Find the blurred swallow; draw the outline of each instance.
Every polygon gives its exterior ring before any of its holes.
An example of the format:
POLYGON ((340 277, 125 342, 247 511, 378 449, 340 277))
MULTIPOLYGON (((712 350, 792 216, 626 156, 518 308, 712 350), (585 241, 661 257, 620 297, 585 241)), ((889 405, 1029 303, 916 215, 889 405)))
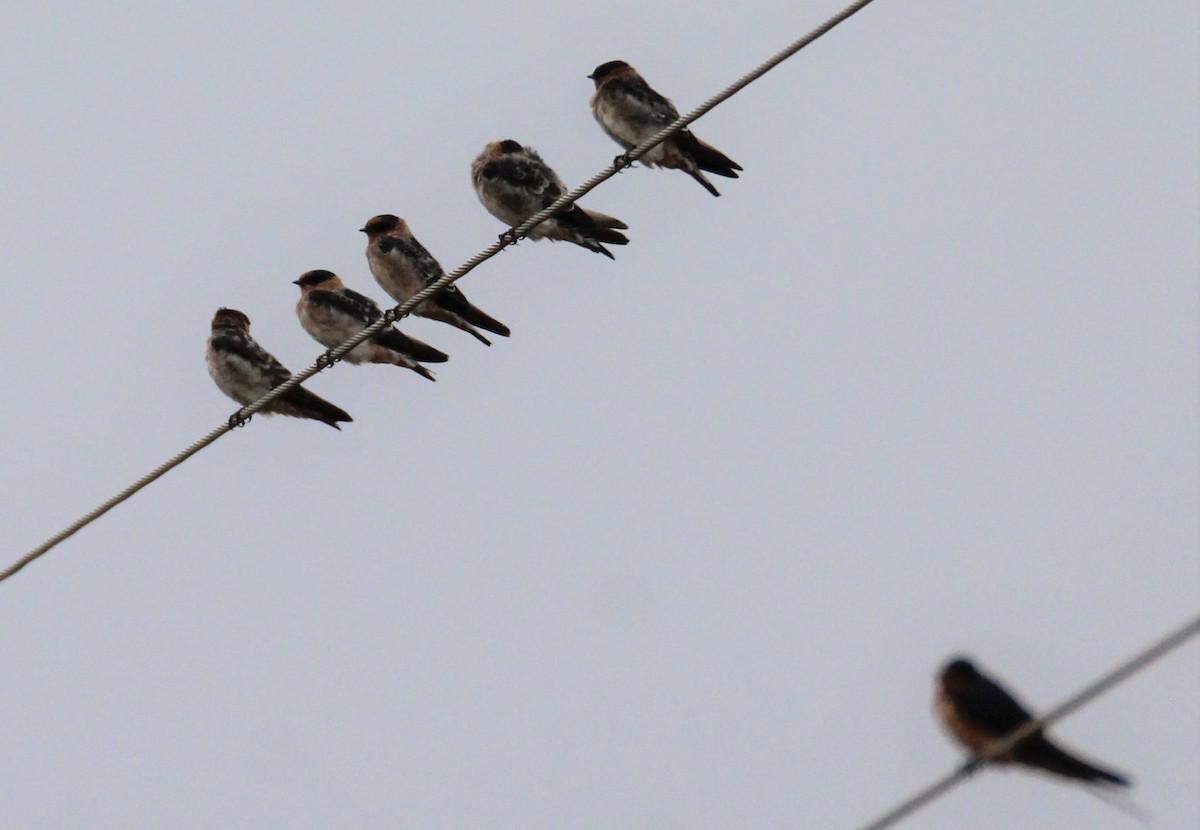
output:
MULTIPOLYGON (((368 236, 366 255, 371 272, 383 290, 401 304, 443 276, 444 272, 439 263, 413 235, 404 219, 391 214, 373 216, 360 230, 368 236)), ((470 303, 458 287, 452 284, 412 309, 414 314, 447 323, 469 333, 486 345, 492 344, 475 327, 506 337, 510 336, 510 329, 470 303)))
MULTIPOLYGON (((220 307, 213 318, 206 353, 208 371, 220 390, 243 406, 251 403, 290 378, 292 374, 279 361, 261 347, 249 333, 250 320, 243 312, 220 307)), ((319 420, 339 430, 338 422, 351 422, 350 414, 298 385, 290 389, 263 409, 262 414, 277 414, 319 420)))
MULTIPOLYGON (((628 152, 678 119, 679 113, 671 102, 649 86, 634 68, 623 61, 611 61, 598 66, 588 78, 594 80, 595 91, 590 100, 593 115, 604 131, 628 152)), ((696 180, 714 196, 720 196, 719 192, 701 171, 735 179, 743 168, 715 148, 700 140, 687 129, 683 129, 654 147, 639 160, 646 165, 682 170, 696 180)))
MULTIPOLYGON (((948 730, 958 742, 973 752, 978 752, 992 742, 1003 737, 1032 719, 1030 712, 996 682, 981 673, 967 660, 960 657, 951 660, 941 671, 936 704, 937 711, 948 730)), ((999 763, 1015 762, 1042 769, 1063 776, 1088 782, 1099 782, 1127 787, 1131 784, 1127 778, 1089 763, 1059 747, 1038 730, 1008 753, 995 759, 999 763)))
MULTIPOLYGON (((530 216, 547 207, 568 191, 564 183, 531 147, 524 147, 512 139, 490 142, 472 163, 471 172, 475 190, 482 204, 495 217, 511 227, 520 224, 530 216)), ((627 225, 616 218, 571 204, 530 230, 528 238, 568 241, 614 259, 613 255, 601 244, 625 245, 630 240, 617 229, 627 229, 627 225)))
MULTIPOLYGON (((296 312, 302 326, 314 339, 328 348, 334 348, 380 318, 383 312, 373 300, 346 287, 338 276, 327 270, 312 270, 293 282, 301 288, 301 295, 296 304, 296 312)), ((434 375, 416 361, 440 363, 448 360, 448 354, 404 334, 390 325, 352 350, 343 357, 353 364, 370 363, 392 364, 410 369, 431 381, 435 380, 434 375)))

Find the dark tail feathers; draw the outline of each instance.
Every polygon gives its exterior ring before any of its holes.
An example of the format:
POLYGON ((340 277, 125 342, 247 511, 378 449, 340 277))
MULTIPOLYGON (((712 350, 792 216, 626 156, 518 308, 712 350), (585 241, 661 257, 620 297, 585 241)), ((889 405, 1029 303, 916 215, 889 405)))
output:
POLYGON ((714 147, 700 140, 690 133, 686 133, 690 141, 684 140, 686 144, 685 148, 701 170, 717 175, 729 178, 738 178, 737 171, 744 170, 741 166, 714 147))
MULTIPOLYGON (((457 316, 471 325, 481 328, 501 336, 510 337, 509 328, 470 303, 463 292, 455 286, 449 286, 435 297, 435 304, 452 316, 445 318, 439 318, 454 325, 453 316, 457 316)), ((486 345, 491 345, 490 341, 474 332, 470 332, 486 345)))
POLYGON ((428 380, 436 382, 436 379, 432 372, 431 372, 422 365, 418 363, 413 363, 412 365, 405 367, 412 369, 412 370, 428 380))
POLYGON ((629 242, 628 238, 617 230, 609 228, 598 227, 591 235, 600 242, 617 245, 625 245, 629 242))
POLYGON ((712 195, 716 197, 720 197, 720 193, 715 187, 699 170, 687 170, 688 174, 708 191, 712 195))
POLYGON ((385 329, 374 338, 375 342, 387 348, 405 355, 416 361, 439 363, 445 362, 449 359, 447 354, 421 341, 411 337, 396 329, 385 329))
POLYGON ((1102 781, 1119 786, 1129 787, 1131 783, 1128 778, 1093 765, 1063 750, 1042 736, 1037 735, 1018 748, 1014 754, 1016 760, 1068 777, 1090 782, 1102 781))
POLYGON ((271 408, 281 414, 318 420, 340 430, 337 422, 353 422, 352 417, 340 408, 300 386, 296 386, 290 389, 274 402, 271 408))
POLYGON ((472 325, 501 336, 509 337, 511 333, 508 327, 473 305, 469 305, 466 313, 462 314, 463 318, 472 325))

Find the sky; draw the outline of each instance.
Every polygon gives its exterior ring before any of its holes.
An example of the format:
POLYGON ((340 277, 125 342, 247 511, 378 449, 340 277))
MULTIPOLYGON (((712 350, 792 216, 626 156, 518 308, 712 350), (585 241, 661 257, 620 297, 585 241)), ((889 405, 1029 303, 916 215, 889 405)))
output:
MULTIPOLYGON (((962 760, 931 715, 933 676, 950 654, 968 653, 1034 708, 1047 708, 1196 613, 1200 594, 1200 69, 1200 14, 1195 3, 878 1, 697 122, 693 130, 745 167, 714 199, 682 172, 634 168, 599 187, 581 203, 626 220, 631 241, 612 261, 564 243, 522 241, 460 282, 469 299, 513 329, 490 348, 439 322, 406 319, 404 330, 450 353, 433 384, 397 367, 340 365, 305 384, 354 415, 341 433, 312 421, 257 416, 0 586, 0 768, 7 825, 16 828, 857 828, 962 760)), ((512 138, 535 147, 571 186, 603 168, 618 151, 588 112, 593 67, 623 58, 686 111, 841 9, 841 0, 767 4, 348 3, 7 3, 0 11, 0 260, 10 313, 0 331, 4 566, 216 426, 236 409, 206 376, 203 345, 217 306, 244 310, 260 343, 297 371, 323 351, 295 321, 296 277, 326 267, 381 303, 357 231, 372 214, 398 213, 449 271, 505 230, 474 198, 468 164, 489 140, 512 138)), ((1200 645, 1192 642, 1054 727, 1053 735, 1137 779, 1131 797, 1164 830, 1200 826, 1200 645)), ((1139 822, 1079 787, 1026 771, 985 770, 902 825, 927 828, 1131 828, 1139 822)))

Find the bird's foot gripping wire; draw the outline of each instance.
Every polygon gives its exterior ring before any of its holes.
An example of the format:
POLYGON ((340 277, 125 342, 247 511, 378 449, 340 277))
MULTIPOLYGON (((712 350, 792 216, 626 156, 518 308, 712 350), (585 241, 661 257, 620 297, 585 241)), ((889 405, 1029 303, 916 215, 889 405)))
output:
POLYGON ((253 416, 251 415, 242 415, 243 410, 239 410, 231 415, 228 420, 228 425, 230 430, 245 426, 250 422, 253 416))
POLYGON ((987 762, 981 755, 976 754, 964 762, 962 766, 962 771, 964 775, 973 775, 984 767, 987 762))
POLYGON ((614 157, 612 164, 616 171, 621 172, 625 169, 630 168, 636 163, 630 158, 628 153, 623 153, 614 157))
POLYGON ((510 228, 499 236, 499 241, 503 247, 514 246, 519 243, 519 238, 516 234, 516 228, 510 228))

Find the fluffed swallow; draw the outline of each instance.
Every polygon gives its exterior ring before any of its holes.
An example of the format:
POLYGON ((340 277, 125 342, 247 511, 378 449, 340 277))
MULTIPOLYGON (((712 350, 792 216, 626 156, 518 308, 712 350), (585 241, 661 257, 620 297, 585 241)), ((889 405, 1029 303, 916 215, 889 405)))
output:
MULTIPOLYGON (((495 217, 509 226, 515 226, 547 207, 568 191, 564 183, 531 147, 524 147, 514 140, 491 141, 472 163, 471 171, 474 188, 482 204, 495 217)), ((571 204, 532 229, 528 235, 531 240, 545 238, 568 241, 613 259, 613 255, 601 244, 625 245, 630 240, 617 229, 627 229, 628 225, 613 217, 571 204)))
MULTIPOLYGON (((595 84, 595 91, 590 100, 593 115, 606 134, 627 150, 631 150, 678 119, 680 114, 671 102, 648 85, 636 70, 624 61, 611 61, 598 66, 589 77, 595 84)), ((721 195, 701 171, 735 179, 743 168, 712 146, 698 139, 688 129, 683 129, 653 148, 639 160, 646 165, 683 170, 715 196, 721 195)))
MULTIPOLYGON (((290 378, 292 374, 278 360, 262 348, 249 333, 250 320, 243 312, 227 308, 219 308, 212 321, 206 356, 209 373, 220 390, 243 406, 253 402, 290 378)), ((351 422, 353 418, 340 408, 298 385, 293 387, 260 411, 265 414, 277 414, 319 420, 339 430, 338 422, 351 422)))
MULTIPOLYGON (((1032 719, 1030 712, 999 684, 981 673, 967 659, 956 657, 946 664, 940 674, 936 705, 937 711, 947 729, 958 742, 973 752, 978 752, 991 742, 1003 737, 1032 719)), ((1131 785, 1127 778, 1083 760, 1059 747, 1038 730, 996 761, 1002 763, 1016 762, 1087 782, 1099 782, 1126 787, 1131 785)))
MULTIPOLYGON (((445 274, 438 262, 412 234, 405 220, 392 214, 374 216, 359 230, 368 236, 366 255, 371 272, 384 291, 401 304, 445 274)), ((471 334, 487 346, 492 344, 476 327, 506 337, 510 336, 510 329, 470 303, 460 289, 453 284, 424 301, 412 311, 417 315, 447 323, 471 334)))
MULTIPOLYGON (((338 275, 326 270, 312 270, 293 282, 302 290, 296 305, 296 312, 302 326, 316 341, 329 348, 334 348, 380 318, 383 312, 373 300, 346 287, 338 275)), ((447 361, 449 355, 390 326, 352 349, 343 358, 354 364, 369 363, 391 364, 410 369, 431 381, 436 379, 419 361, 438 363, 447 361)))

